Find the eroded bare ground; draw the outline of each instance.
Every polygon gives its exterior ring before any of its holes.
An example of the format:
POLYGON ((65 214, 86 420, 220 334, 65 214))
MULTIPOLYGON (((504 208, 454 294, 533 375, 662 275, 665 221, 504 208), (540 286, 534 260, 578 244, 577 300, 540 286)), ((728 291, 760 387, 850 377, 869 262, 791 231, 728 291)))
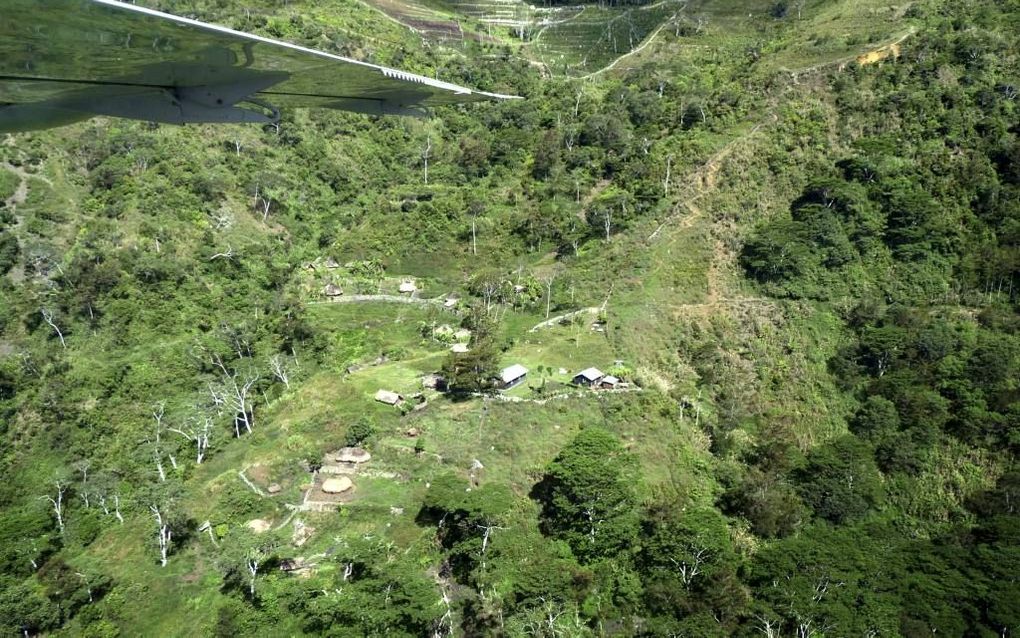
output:
POLYGON ((33 175, 29 173, 21 166, 16 166, 7 162, 3 162, 0 166, 5 170, 18 176, 20 180, 19 185, 13 195, 4 202, 8 208, 16 208, 18 204, 23 204, 26 200, 28 193, 28 183, 31 176, 49 183, 47 178, 37 175, 33 175))

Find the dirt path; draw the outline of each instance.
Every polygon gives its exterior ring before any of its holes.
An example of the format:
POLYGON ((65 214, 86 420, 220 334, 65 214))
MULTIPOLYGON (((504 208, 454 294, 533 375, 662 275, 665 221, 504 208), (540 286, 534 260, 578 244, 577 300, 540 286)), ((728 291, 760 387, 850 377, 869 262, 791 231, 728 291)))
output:
MULTIPOLYGON (((673 212, 665 219, 647 239, 649 241, 655 240, 666 226, 677 220, 684 210, 690 212, 679 223, 678 228, 688 228, 704 216, 703 210, 695 204, 701 198, 716 188, 718 175, 723 163, 738 146, 745 142, 762 128, 766 122, 763 121, 754 126, 749 132, 732 140, 708 159, 705 163, 692 173, 685 176, 680 181, 688 184, 688 194, 682 197, 673 208, 673 212)), ((770 120, 776 117, 770 114, 770 120)))
POLYGON ((834 66, 841 68, 846 65, 856 61, 862 64, 870 64, 884 60, 891 56, 898 57, 900 52, 900 46, 903 42, 916 33, 916 28, 912 26, 909 30, 895 39, 861 53, 816 64, 811 66, 798 69, 792 69, 780 68, 779 70, 788 73, 795 84, 799 81, 799 76, 808 74, 834 66))
MULTIPOLYGON (((655 40, 659 34, 666 26, 670 25, 680 12, 687 8, 687 3, 684 3, 679 6, 671 19, 663 22, 636 47, 630 51, 614 59, 611 63, 604 67, 586 75, 578 77, 581 81, 590 79, 615 68, 618 63, 627 58, 635 55, 641 52, 655 40)), ((637 10, 646 10, 656 8, 667 3, 664 0, 654 4, 642 7, 637 10)))
POLYGON ((28 184, 30 179, 34 178, 46 183, 51 187, 53 186, 52 181, 45 176, 28 173, 22 166, 17 166, 4 162, 0 167, 18 176, 20 183, 15 192, 11 197, 6 200, 6 205, 10 208, 15 208, 17 205, 22 204, 26 201, 28 194, 28 184))
POLYGON ((583 314, 589 314, 596 315, 604 308, 600 307, 589 307, 556 316, 537 324, 528 331, 532 333, 544 328, 551 327, 557 325, 564 320, 583 314))
POLYGON ((325 305, 347 303, 380 302, 412 304, 424 305, 439 304, 444 304, 443 298, 422 298, 407 296, 379 294, 365 294, 363 295, 351 295, 338 297, 331 301, 322 301, 308 302, 308 305, 325 305))
MULTIPOLYGON (((707 218, 707 211, 699 204, 700 200, 711 194, 718 188, 719 176, 725 162, 741 145, 751 142, 756 134, 765 126, 778 121, 778 116, 770 110, 765 118, 744 134, 730 141, 693 172, 683 177, 681 181, 689 185, 687 192, 680 197, 669 216, 648 236, 647 241, 652 242, 662 239, 664 230, 675 232, 689 229, 707 218)), ((727 229, 718 222, 712 224, 711 234, 714 238, 712 246, 712 255, 706 271, 706 292, 704 300, 698 303, 677 305, 670 308, 673 317, 699 317, 706 318, 721 312, 730 312, 734 307, 770 303, 768 299, 739 295, 732 287, 726 274, 736 269, 736 256, 723 239, 727 229)))
POLYGON ((265 492, 248 479, 245 473, 250 466, 238 471, 238 475, 245 484, 255 493, 259 496, 263 498, 269 498, 269 494, 265 492))

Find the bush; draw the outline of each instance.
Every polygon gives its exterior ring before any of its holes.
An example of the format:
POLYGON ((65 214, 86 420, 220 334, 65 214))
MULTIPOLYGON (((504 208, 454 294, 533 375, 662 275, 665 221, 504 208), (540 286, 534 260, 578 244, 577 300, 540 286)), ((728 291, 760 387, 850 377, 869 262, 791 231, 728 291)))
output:
POLYGON ((360 446, 377 433, 377 428, 368 420, 362 419, 351 424, 347 430, 344 441, 344 445, 349 447, 360 446))

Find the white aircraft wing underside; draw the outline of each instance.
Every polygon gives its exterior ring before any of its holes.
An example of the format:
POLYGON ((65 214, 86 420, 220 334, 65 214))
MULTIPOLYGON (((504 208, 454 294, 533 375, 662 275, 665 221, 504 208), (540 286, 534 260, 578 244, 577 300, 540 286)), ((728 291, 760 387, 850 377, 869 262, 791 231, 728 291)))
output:
POLYGON ((374 114, 418 114, 427 107, 513 97, 478 91, 421 76, 224 28, 112 0, 0 0, 0 106, 0 131, 43 128, 96 115, 107 115, 163 122, 272 122, 277 114, 274 106, 331 108, 374 114), (254 104, 256 109, 241 107, 254 104))

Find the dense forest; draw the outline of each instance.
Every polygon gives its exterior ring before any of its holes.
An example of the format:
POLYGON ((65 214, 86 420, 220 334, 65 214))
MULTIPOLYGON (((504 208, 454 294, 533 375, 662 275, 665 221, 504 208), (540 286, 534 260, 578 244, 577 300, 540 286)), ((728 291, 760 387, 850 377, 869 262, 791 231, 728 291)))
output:
POLYGON ((422 120, 287 109, 279 126, 163 126, 105 118, 0 140, 0 636, 796 636, 1011 636, 1020 632, 1020 86, 1020 1, 692 0, 611 69, 577 78, 530 58, 512 28, 464 20, 466 38, 436 42, 402 22, 415 3, 162 0, 148 6, 492 91, 520 95, 519 101, 441 108, 422 120), (616 389, 579 388, 570 381, 591 365, 623 381, 616 389), (496 378, 511 363, 528 367, 527 380, 502 392, 496 378), (325 482, 345 480, 341 496, 326 495, 325 482), (337 449, 364 456, 341 463, 337 449))

